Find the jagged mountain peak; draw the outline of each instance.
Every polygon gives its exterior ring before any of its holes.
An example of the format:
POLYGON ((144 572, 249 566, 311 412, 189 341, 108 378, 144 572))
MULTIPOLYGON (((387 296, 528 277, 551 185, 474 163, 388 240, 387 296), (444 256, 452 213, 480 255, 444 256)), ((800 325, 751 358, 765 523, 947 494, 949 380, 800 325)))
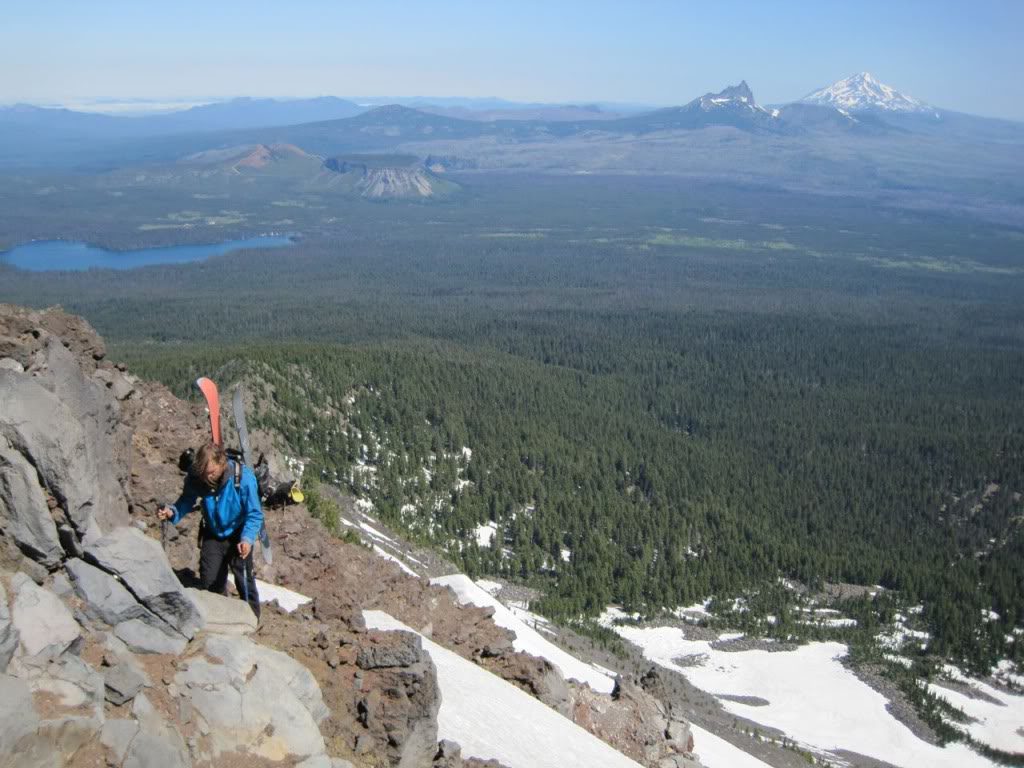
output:
POLYGON ((752 92, 749 86, 744 79, 738 85, 726 87, 720 93, 713 95, 720 98, 734 99, 752 104, 756 103, 752 92))
POLYGON ((737 110, 773 116, 777 116, 757 104, 753 92, 745 80, 741 80, 740 84, 729 86, 717 93, 708 93, 694 101, 702 111, 726 110, 733 111, 737 110))
POLYGON ((833 107, 847 112, 870 111, 913 113, 936 113, 933 108, 921 101, 900 92, 891 86, 881 82, 868 72, 864 71, 850 76, 811 93, 804 97, 800 102, 833 107))

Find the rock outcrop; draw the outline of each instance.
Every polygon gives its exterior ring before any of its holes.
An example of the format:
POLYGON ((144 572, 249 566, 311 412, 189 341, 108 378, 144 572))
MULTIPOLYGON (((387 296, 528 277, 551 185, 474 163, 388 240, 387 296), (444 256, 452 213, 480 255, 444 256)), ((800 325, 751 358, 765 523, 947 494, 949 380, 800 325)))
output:
MULTIPOLYGON (((352 595, 340 601, 320 600, 319 614, 340 638, 335 647, 347 658, 350 675, 331 689, 332 715, 316 676, 296 658, 257 640, 257 619, 242 601, 184 588, 161 544, 146 534, 148 513, 181 487, 174 460, 181 445, 197 445, 205 435, 200 417, 160 386, 139 382, 106 360, 103 345, 86 324, 59 311, 37 312, 2 306, 0 316, 0 766, 85 764, 187 766, 243 755, 269 763, 344 768, 358 763, 429 767, 438 753, 436 717, 440 702, 433 665, 416 638, 366 633, 352 595)), ((194 546, 190 522, 172 535, 170 551, 187 579, 194 546)), ((334 560, 322 533, 310 543, 292 542, 291 549, 302 558, 334 560)), ((284 636, 303 636, 314 611, 302 615, 277 614, 284 636)))
POLYGON ((84 549, 86 559, 116 577, 148 612, 143 614, 141 620, 157 628, 191 639, 202 624, 200 612, 189 597, 171 567, 158 542, 144 535, 138 529, 121 527, 89 544, 84 549))
POLYGON ((595 693, 585 686, 574 686, 572 696, 572 720, 640 763, 661 768, 689 768, 700 765, 692 756, 694 745, 691 731, 688 723, 646 689, 657 683, 657 672, 653 669, 639 681, 618 679, 610 700, 595 693))
POLYGON ((81 628, 70 611, 54 593, 37 585, 23 573, 16 573, 11 580, 13 599, 11 608, 12 622, 18 633, 20 644, 28 656, 50 655, 59 656, 81 637, 81 628))

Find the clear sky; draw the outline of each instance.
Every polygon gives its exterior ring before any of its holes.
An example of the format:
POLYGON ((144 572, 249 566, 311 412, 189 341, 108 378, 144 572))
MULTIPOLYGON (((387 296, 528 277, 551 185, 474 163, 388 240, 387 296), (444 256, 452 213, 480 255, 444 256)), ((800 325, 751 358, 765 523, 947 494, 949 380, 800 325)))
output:
POLYGON ((0 102, 75 103, 102 98, 187 99, 238 96, 496 96, 512 100, 558 102, 617 101, 664 105, 681 103, 746 78, 760 103, 787 102, 848 75, 865 70, 907 94, 945 108, 1024 121, 1024 0, 746 0, 660 1, 548 0, 336 1, 179 0, 175 2, 6 0, 0 24, 0 102))

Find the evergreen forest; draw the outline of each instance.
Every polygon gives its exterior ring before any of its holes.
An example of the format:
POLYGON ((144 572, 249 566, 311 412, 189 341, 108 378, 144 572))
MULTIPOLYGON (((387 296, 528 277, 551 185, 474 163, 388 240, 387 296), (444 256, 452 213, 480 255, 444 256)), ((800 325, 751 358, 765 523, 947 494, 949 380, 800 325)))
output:
MULTIPOLYGON (((537 610, 565 621, 594 616, 612 603, 647 615, 704 600, 746 597, 753 611, 776 619, 764 631, 785 638, 805 633, 779 580, 793 579, 813 589, 839 583, 881 587, 916 605, 932 638, 927 652, 982 672, 999 659, 1024 657, 1014 629, 1024 624, 1024 230, 963 215, 890 209, 879 203, 682 180, 478 175, 462 177, 463 199, 435 204, 348 202, 336 211, 291 210, 296 245, 271 252, 239 252, 198 264, 122 272, 31 273, 0 267, 0 300, 41 306, 58 303, 90 320, 138 375, 159 379, 185 397, 198 374, 246 381, 261 403, 253 424, 280 435, 283 449, 310 460, 313 473, 370 500, 383 520, 443 549, 471 575, 498 575, 543 589, 537 610)), ((145 243, 137 224, 153 215, 144 199, 92 232, 85 213, 62 234, 120 248, 145 243)), ((8 237, 34 236, 41 222, 8 214, 8 237)), ((879 615, 851 603, 865 633, 879 615)))

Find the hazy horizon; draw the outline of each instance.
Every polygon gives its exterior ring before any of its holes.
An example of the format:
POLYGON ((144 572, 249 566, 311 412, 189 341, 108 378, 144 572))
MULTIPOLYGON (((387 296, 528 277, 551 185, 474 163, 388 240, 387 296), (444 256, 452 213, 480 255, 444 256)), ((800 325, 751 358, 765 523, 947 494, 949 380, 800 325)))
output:
POLYGON ((609 2, 519 3, 513 10, 459 0, 442 4, 376 3, 372 8, 306 0, 282 10, 230 1, 215 6, 187 0, 168 10, 124 2, 85 6, 64 1, 42 7, 22 5, 9 14, 2 37, 0 103, 80 105, 102 100, 217 101, 244 96, 256 98, 305 98, 356 93, 420 93, 429 98, 497 98, 518 103, 676 105, 746 79, 761 103, 787 103, 856 72, 867 71, 901 92, 943 109, 1024 121, 1024 91, 1016 31, 1024 27, 1024 4, 994 0, 967 5, 949 0, 893 4, 867 0, 856 5, 812 4, 784 0, 769 5, 728 0, 706 8, 658 0, 630 10, 609 2))

